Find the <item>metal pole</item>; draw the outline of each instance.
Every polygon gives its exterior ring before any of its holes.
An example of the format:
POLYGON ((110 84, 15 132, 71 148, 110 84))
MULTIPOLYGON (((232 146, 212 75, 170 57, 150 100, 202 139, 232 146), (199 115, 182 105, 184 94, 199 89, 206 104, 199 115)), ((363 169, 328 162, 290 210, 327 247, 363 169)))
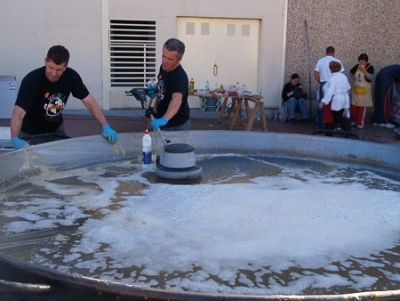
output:
MULTIPOLYGON (((162 133, 160 128, 158 126, 157 130, 160 136, 161 137, 164 144, 165 147, 169 142, 169 140, 165 139, 164 135, 162 133)), ((153 114, 150 114, 151 120, 154 120, 154 118, 153 114)))
POLYGON ((309 98, 310 106, 309 104, 310 110, 310 119, 313 120, 312 111, 312 106, 311 87, 311 53, 309 37, 308 22, 306 18, 305 22, 305 26, 307 45, 308 57, 309 79, 309 98))

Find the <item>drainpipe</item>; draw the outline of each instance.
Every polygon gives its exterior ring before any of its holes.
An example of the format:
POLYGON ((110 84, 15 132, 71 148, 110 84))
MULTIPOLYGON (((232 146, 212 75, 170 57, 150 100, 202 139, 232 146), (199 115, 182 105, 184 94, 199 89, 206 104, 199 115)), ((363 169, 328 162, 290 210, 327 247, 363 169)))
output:
MULTIPOLYGON (((284 0, 283 17, 284 15, 283 20, 284 24, 283 25, 283 31, 282 50, 283 48, 282 55, 282 60, 281 58, 282 64, 281 68, 282 72, 281 77, 281 81, 279 87, 279 92, 280 94, 283 88, 285 72, 285 66, 286 50, 287 30, 288 9, 288 0, 284 0)), ((281 100, 279 103, 279 109, 281 106, 281 100)))

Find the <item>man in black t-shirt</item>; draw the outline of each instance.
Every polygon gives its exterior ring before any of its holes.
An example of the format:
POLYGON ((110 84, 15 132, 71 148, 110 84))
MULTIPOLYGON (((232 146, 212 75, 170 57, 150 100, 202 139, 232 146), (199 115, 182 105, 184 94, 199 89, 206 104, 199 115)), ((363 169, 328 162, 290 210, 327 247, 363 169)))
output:
POLYGON ((185 45, 178 39, 171 38, 164 43, 162 55, 162 64, 159 71, 158 77, 157 112, 154 112, 155 118, 151 123, 153 129, 161 128, 165 130, 190 130, 190 110, 188 104, 188 90, 189 83, 187 75, 180 63, 185 50, 185 45))
POLYGON ((102 127, 102 134, 110 144, 117 142, 117 133, 111 128, 96 101, 87 89, 78 73, 74 70, 68 67, 69 53, 65 47, 57 45, 50 48, 45 59, 45 66, 36 69, 27 74, 22 81, 15 104, 10 123, 11 139, 14 148, 18 149, 29 146, 31 144, 35 144, 69 138, 65 133, 62 112, 68 100, 70 94, 81 100, 102 127))

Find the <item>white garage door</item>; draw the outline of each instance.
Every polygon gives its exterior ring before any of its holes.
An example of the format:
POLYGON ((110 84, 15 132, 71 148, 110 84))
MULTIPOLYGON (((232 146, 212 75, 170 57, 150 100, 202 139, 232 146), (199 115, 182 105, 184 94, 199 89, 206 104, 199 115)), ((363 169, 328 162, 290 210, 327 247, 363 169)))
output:
POLYGON ((186 47, 185 55, 182 60, 182 65, 186 71, 189 77, 195 79, 195 88, 200 89, 205 87, 205 82, 209 80, 211 88, 216 84, 223 84, 226 86, 238 82, 242 85, 245 84, 247 89, 255 93, 259 91, 257 79, 258 79, 258 59, 260 20, 234 19, 194 18, 182 17, 177 19, 177 37, 185 43, 186 47))

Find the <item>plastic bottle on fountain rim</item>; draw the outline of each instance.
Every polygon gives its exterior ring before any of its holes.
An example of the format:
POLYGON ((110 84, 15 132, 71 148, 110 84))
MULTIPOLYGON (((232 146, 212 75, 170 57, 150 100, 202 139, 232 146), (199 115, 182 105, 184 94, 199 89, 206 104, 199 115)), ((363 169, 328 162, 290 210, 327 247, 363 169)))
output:
POLYGON ((148 129, 146 129, 143 137, 142 138, 142 168, 146 169, 150 169, 151 168, 152 160, 152 139, 149 133, 148 129))

